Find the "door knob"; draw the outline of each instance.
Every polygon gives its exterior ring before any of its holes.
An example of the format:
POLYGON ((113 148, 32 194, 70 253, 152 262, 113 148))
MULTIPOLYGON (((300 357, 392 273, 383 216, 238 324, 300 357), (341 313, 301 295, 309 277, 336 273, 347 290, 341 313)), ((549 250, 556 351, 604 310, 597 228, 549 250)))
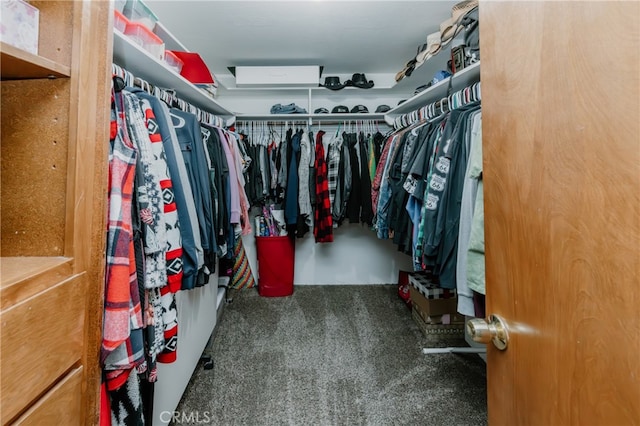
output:
POLYGON ((481 319, 472 319, 467 322, 467 332, 475 342, 487 344, 491 341, 500 350, 505 350, 508 344, 509 338, 508 330, 503 319, 496 315, 492 314, 488 318, 487 320, 481 319))

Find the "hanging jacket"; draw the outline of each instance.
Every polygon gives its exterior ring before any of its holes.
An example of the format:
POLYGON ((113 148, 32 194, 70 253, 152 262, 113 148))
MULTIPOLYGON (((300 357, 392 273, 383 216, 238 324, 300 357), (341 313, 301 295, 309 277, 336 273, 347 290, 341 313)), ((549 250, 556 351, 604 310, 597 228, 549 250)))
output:
POLYGON ((133 241, 132 204, 137 153, 127 133, 125 107, 122 93, 115 93, 112 112, 112 121, 117 123, 110 142, 109 160, 108 211, 103 329, 100 361, 107 375, 107 386, 109 390, 119 389, 126 382, 132 369, 144 361, 144 351, 142 330, 143 324, 137 278, 133 241))
POLYGON ((373 222, 373 213, 371 199, 371 181, 369 165, 368 163, 370 146, 368 144, 368 140, 372 139, 370 136, 365 138, 364 134, 361 131, 358 145, 360 150, 360 166, 361 188, 361 206, 360 221, 372 227, 373 222))
POLYGON ((184 280, 188 283, 196 279, 197 271, 204 263, 204 256, 201 243, 193 194, 180 147, 173 125, 168 106, 157 98, 138 88, 133 88, 132 91, 136 96, 149 102, 154 112, 161 136, 168 170, 171 177, 180 228, 182 251, 181 261, 183 274, 182 279, 183 283, 179 286, 175 286, 170 283, 172 292, 176 292, 182 288, 187 288, 191 284, 185 284, 184 280))
POLYGON ((311 215, 313 213, 311 205, 309 182, 309 163, 311 155, 310 149, 311 150, 309 138, 307 132, 302 132, 300 138, 300 158, 298 166, 298 171, 299 187, 298 194, 299 214, 303 217, 305 222, 309 225, 313 222, 311 215))
POLYGON ((136 170, 138 181, 137 192, 143 236, 145 269, 144 277, 145 281, 145 288, 159 288, 167 285, 166 251, 167 241, 162 189, 160 185, 160 176, 167 163, 154 156, 149 135, 139 100, 136 96, 127 90, 122 90, 122 94, 126 110, 127 122, 127 131, 138 153, 138 162, 136 170))
MULTIPOLYGON (((298 155, 300 151, 300 143, 301 135, 298 133, 292 136, 290 145, 291 151, 287 180, 285 203, 285 221, 287 225, 296 225, 298 216, 298 155)), ((290 128, 287 134, 288 140, 292 131, 290 128)))
POLYGON ((198 219, 198 226, 204 254, 204 266, 199 270, 195 281, 189 281, 183 280, 183 289, 189 289, 206 284, 210 275, 215 269, 215 254, 217 249, 213 223, 213 211, 208 174, 208 170, 199 122, 194 114, 188 113, 175 108, 171 108, 171 117, 176 132, 191 185, 198 219))
POLYGON ((315 190, 314 227, 314 235, 316 243, 323 242, 333 242, 333 226, 329 193, 327 174, 327 168, 322 140, 325 133, 324 131, 319 131, 316 136, 315 157, 315 162, 314 167, 316 171, 315 190))

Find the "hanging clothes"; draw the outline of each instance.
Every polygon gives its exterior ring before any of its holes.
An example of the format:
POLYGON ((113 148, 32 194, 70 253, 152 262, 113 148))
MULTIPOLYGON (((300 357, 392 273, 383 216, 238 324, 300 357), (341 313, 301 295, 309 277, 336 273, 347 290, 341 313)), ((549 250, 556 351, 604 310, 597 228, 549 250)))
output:
POLYGON ((298 166, 298 182, 299 180, 298 194, 299 214, 308 225, 312 224, 311 214, 313 213, 311 204, 309 182, 309 164, 311 156, 311 146, 308 134, 305 132, 301 132, 300 141, 300 158, 298 166))
MULTIPOLYGON (((102 341, 101 362, 104 366, 113 352, 121 348, 135 348, 130 339, 142 342, 141 329, 143 325, 135 265, 135 254, 133 245, 132 216, 132 204, 137 154, 126 132, 124 101, 121 94, 116 92, 113 96, 112 113, 112 123, 117 125, 112 126, 112 136, 109 153, 108 214, 106 254, 104 324, 102 341)), ((113 363, 115 369, 133 367, 143 360, 141 344, 126 355, 131 361, 125 366, 120 367, 118 362, 113 363)), ((116 388, 112 383, 108 388, 116 388)))
POLYGON ((300 142, 301 136, 297 131, 294 136, 292 128, 287 131, 287 139, 291 152, 288 168, 286 192, 285 202, 284 200, 285 220, 287 225, 296 225, 298 218, 298 155, 300 151, 300 142))
POLYGON ((234 162, 234 167, 230 176, 232 180, 231 184, 233 191, 237 192, 240 205, 240 218, 239 223, 242 235, 247 235, 252 232, 252 227, 248 212, 249 210, 249 203, 244 188, 246 182, 244 177, 243 170, 244 169, 242 152, 240 150, 235 134, 230 132, 224 131, 225 140, 229 147, 229 151, 234 162))
POLYGON ((346 134, 344 131, 342 134, 338 134, 329 145, 328 175, 329 179, 329 186, 330 196, 333 192, 332 207, 332 211, 334 226, 340 225, 346 216, 348 203, 352 187, 352 175, 349 149, 344 140, 346 134))
POLYGON ((372 227, 373 221, 373 213, 370 193, 371 195, 371 181, 369 165, 368 161, 369 157, 369 147, 368 140, 370 140, 372 136, 365 137, 364 133, 360 132, 359 140, 358 144, 359 148, 361 191, 361 197, 360 222, 372 227))
POLYGON ((193 194, 198 220, 199 232, 203 250, 203 264, 194 280, 183 282, 183 290, 205 285, 208 281, 210 275, 215 269, 215 254, 217 250, 213 221, 213 211, 208 174, 208 166, 206 162, 203 142, 199 123, 195 115, 172 107, 171 116, 181 150, 185 166, 188 172, 189 180, 193 194))
POLYGON ((139 207, 144 247, 145 283, 145 288, 159 288, 167 284, 166 263, 166 254, 167 240, 162 191, 160 184, 160 175, 166 166, 165 162, 154 156, 149 135, 139 100, 135 95, 123 89, 122 94, 125 104, 127 116, 127 131, 138 153, 138 166, 136 170, 137 188, 137 200, 139 207))
POLYGON ((314 220, 314 235, 316 243, 323 242, 333 242, 333 226, 331 210, 331 201, 329 196, 329 192, 326 161, 325 160, 323 140, 325 132, 321 130, 317 132, 315 148, 315 197, 314 220))
POLYGON ((203 131, 203 141, 205 145, 210 165, 209 174, 209 180, 211 187, 214 221, 214 230, 218 244, 218 256, 224 256, 226 252, 224 243, 227 238, 228 226, 224 225, 230 222, 230 207, 227 202, 225 196, 225 187, 227 186, 229 177, 229 169, 222 145, 221 136, 221 129, 204 124, 200 124, 203 131))
MULTIPOLYGON (((149 102, 153 110, 162 140, 168 172, 172 179, 173 191, 178 218, 182 249, 181 262, 174 261, 182 266, 182 278, 180 284, 169 280, 170 289, 174 294, 182 288, 190 288, 190 283, 195 281, 198 269, 204 265, 204 256, 200 236, 194 198, 185 164, 169 111, 169 107, 159 99, 135 87, 132 91, 136 96, 149 102)), ((171 262, 167 265, 170 273, 180 267, 171 262)), ((168 252, 174 251, 176 246, 172 245, 168 252)))
MULTIPOLYGON (((143 323, 136 267, 133 228, 133 202, 135 190, 134 184, 137 165, 137 154, 133 143, 127 134, 125 98, 122 92, 114 92, 111 115, 112 119, 109 159, 109 210, 108 214, 107 255, 105 278, 105 295, 104 318, 101 358, 107 391, 111 399, 111 413, 122 408, 127 400, 140 401, 139 383, 136 368, 146 370, 142 329, 143 323), (124 392, 123 398, 118 396, 124 392), (124 384, 131 383, 131 387, 124 384)), ((130 424, 143 424, 142 413, 134 409, 131 414, 112 418, 112 424, 119 425, 124 424, 122 418, 128 418, 130 424)))
MULTIPOLYGON (((475 213, 480 213, 476 209, 479 181, 478 162, 481 170, 481 159, 482 155, 481 148, 481 114, 474 115, 469 150, 470 151, 466 169, 460 211, 460 220, 456 272, 457 284, 456 289, 458 297, 458 304, 457 309, 459 313, 468 316, 474 316, 475 312, 473 300, 473 291, 469 288, 467 271, 469 244, 471 235, 473 218, 475 213)), ((484 277, 484 270, 481 275, 484 277)), ((484 267, 484 258, 482 261, 484 267)))
POLYGON ((474 291, 483 295, 485 294, 484 229, 484 214, 483 191, 482 168, 482 148, 481 121, 474 136, 476 140, 468 173, 468 177, 477 182, 477 191, 469 239, 466 269, 468 287, 474 291))
POLYGON ((471 114, 475 113, 479 107, 473 103, 451 111, 437 147, 438 153, 432 171, 428 189, 427 202, 428 206, 422 219, 425 225, 425 230, 423 244, 423 267, 431 269, 440 277, 440 287, 451 289, 456 288, 455 269, 459 226, 460 204, 468 155, 465 140, 467 122, 471 114), (429 204, 429 196, 432 196, 433 203, 429 204))

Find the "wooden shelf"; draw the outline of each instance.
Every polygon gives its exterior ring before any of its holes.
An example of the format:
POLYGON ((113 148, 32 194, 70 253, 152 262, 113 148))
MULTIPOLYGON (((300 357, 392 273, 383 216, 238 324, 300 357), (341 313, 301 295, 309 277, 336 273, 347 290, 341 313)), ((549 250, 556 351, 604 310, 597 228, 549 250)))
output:
POLYGON ((36 79, 57 77, 58 78, 68 78, 71 72, 69 67, 43 57, 38 55, 33 54, 0 41, 1 59, 0 57, 1 69, 1 76, 2 80, 28 79, 36 79))
POLYGON ((154 58, 145 50, 133 42, 125 35, 119 31, 114 29, 113 61, 134 75, 160 87, 175 90, 178 97, 191 104, 203 110, 219 116, 225 119, 228 125, 232 124, 234 119, 234 113, 225 108, 175 71, 171 69, 163 62, 154 58))
POLYGON ((66 257, 0 257, 0 291, 1 309, 3 310, 55 284, 72 275, 72 258, 66 257))

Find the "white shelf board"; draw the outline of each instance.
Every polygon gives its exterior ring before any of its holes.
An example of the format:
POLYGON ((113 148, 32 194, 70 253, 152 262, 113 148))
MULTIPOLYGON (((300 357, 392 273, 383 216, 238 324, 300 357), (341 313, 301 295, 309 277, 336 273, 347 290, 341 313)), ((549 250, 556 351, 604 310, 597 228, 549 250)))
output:
POLYGON ((221 308, 223 304, 225 296, 225 288, 221 287, 218 287, 217 292, 216 305, 216 309, 218 312, 221 308))
POLYGON ((190 82, 160 61, 156 59, 122 33, 114 29, 114 37, 113 62, 124 68, 135 76, 146 80, 150 83, 165 88, 175 90, 179 98, 203 110, 226 119, 228 125, 233 123, 235 114, 225 108, 190 82))
POLYGON ((409 113, 431 103, 446 97, 450 78, 452 82, 452 93, 476 82, 480 81, 480 62, 477 62, 453 75, 453 76, 443 80, 410 98, 406 101, 387 112, 385 117, 390 125, 396 117, 403 114, 409 113))

